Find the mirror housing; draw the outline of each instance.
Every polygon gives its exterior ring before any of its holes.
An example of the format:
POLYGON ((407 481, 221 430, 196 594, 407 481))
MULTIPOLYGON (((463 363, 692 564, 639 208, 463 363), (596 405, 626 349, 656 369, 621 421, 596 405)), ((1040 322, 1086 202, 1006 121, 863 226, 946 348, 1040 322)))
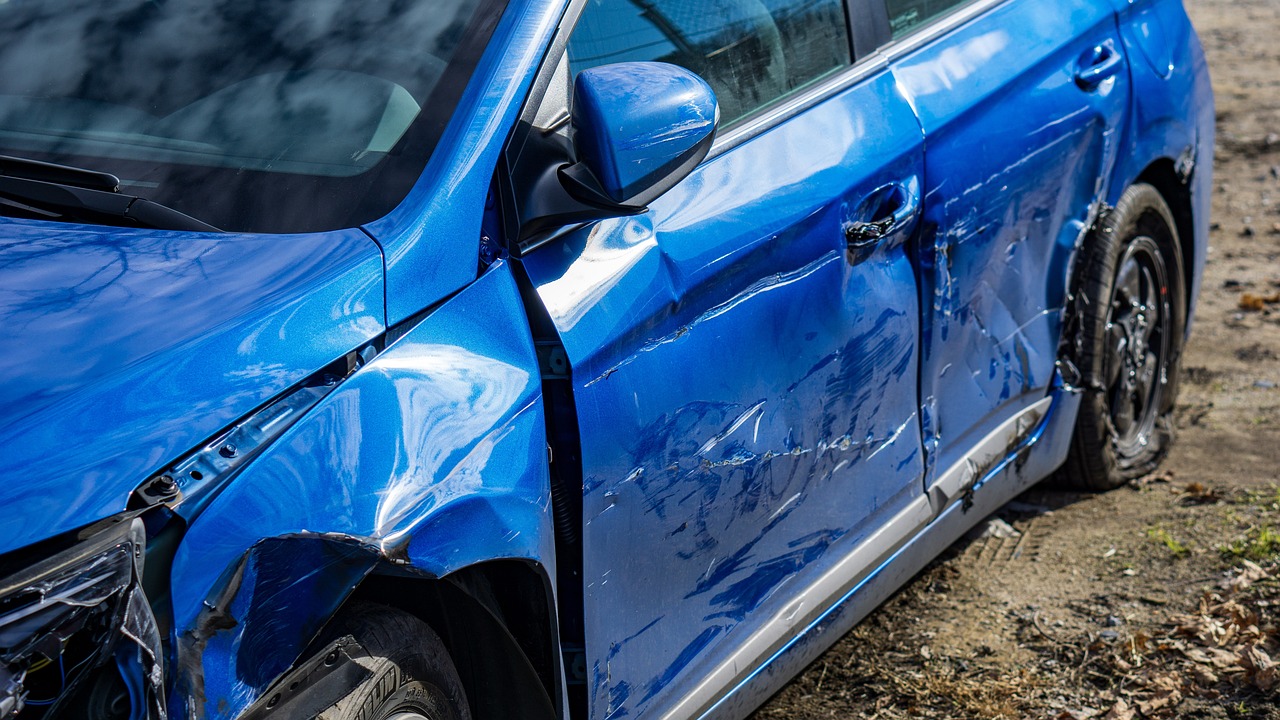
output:
POLYGON ((562 186, 579 202, 623 212, 639 212, 686 177, 707 155, 713 142, 720 114, 714 92, 704 80, 682 67, 660 62, 626 62, 590 68, 579 73, 574 83, 571 117, 576 163, 558 170, 562 186))

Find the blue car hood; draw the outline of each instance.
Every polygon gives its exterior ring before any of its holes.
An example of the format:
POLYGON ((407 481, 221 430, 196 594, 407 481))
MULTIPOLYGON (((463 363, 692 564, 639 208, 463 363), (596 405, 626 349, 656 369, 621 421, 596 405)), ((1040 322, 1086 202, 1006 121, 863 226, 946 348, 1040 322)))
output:
POLYGON ((198 234, 0 219, 0 509, 0 552, 5 552, 124 510, 131 491, 153 473, 260 404, 384 330, 383 265, 379 248, 360 230, 308 235, 274 236, 198 234))

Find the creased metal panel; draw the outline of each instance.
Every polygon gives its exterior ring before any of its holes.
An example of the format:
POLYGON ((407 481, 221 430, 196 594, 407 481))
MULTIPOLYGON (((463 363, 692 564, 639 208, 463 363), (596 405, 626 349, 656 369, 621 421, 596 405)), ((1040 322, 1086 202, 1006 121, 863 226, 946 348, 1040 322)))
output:
POLYGON ((375 562, 394 563, 426 576, 440 576, 477 562, 509 558, 528 559, 555 573, 541 384, 532 342, 509 265, 498 261, 478 281, 454 297, 339 386, 247 468, 192 525, 178 551, 172 574, 174 620, 187 684, 179 701, 210 717, 234 717, 289 665, 312 633, 375 562), (287 623, 276 622, 280 608, 287 608, 287 623))
POLYGON ((846 254, 845 227, 877 212, 870 202, 885 185, 919 179, 922 159, 920 127, 887 73, 878 73, 704 164, 643 215, 596 223, 531 252, 524 261, 569 355, 583 447, 588 690, 593 718, 658 715, 671 707, 739 647, 801 587, 922 493, 916 390, 917 289, 906 249, 913 222, 864 254, 846 254))

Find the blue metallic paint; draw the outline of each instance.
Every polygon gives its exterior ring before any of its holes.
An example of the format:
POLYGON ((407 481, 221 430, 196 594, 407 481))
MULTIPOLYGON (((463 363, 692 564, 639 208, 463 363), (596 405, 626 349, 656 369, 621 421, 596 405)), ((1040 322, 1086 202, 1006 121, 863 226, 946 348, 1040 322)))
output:
POLYGON ((702 717, 707 718, 743 718, 780 689, 835 642, 972 527, 975 522, 995 512, 1005 503, 1053 472, 1066 458, 1081 397, 1079 392, 1057 388, 1052 393, 1054 407, 1022 450, 1010 456, 983 483, 985 490, 975 494, 973 505, 967 509, 960 502, 952 505, 844 596, 831 599, 830 605, 817 620, 797 632, 793 640, 759 666, 746 672, 742 680, 702 717))
POLYGON ((663 63, 618 63, 584 70, 575 78, 573 102, 573 140, 578 160, 591 170, 607 195, 615 202, 624 202, 665 178, 672 169, 714 135, 719 112, 714 93, 704 80, 684 68, 663 63))
POLYGON ((1056 360, 1071 259, 1107 190, 1104 181, 1114 163, 1129 92, 1127 73, 1116 73, 1115 58, 1121 57, 1112 14, 1093 0, 1009 0, 959 29, 891 61, 894 73, 921 120, 926 144, 924 219, 920 249, 923 315, 920 375, 923 429, 930 479, 964 455, 973 442, 1029 403, 1044 397, 1056 360), (1109 68, 1110 76, 1096 76, 1098 68, 1109 68))
POLYGON ((1108 201, 1115 203, 1126 188, 1160 160, 1172 165, 1185 158, 1190 161, 1191 233, 1183 233, 1184 259, 1189 275, 1187 329, 1189 335, 1207 254, 1215 130, 1214 102, 1209 72, 1201 45, 1180 0, 1111 0, 1119 12, 1120 37, 1131 56, 1157 57, 1157 61, 1130 64, 1133 92, 1122 153, 1113 173, 1108 201), (1158 33, 1165 37, 1165 45, 1156 45, 1152 39, 1158 33), (1170 59, 1167 74, 1162 72, 1165 51, 1170 59))
POLYGON ((338 387, 247 468, 189 528, 175 559, 171 578, 175 632, 184 654, 188 688, 171 702, 197 716, 233 718, 291 663, 312 633, 375 562, 393 563, 434 578, 485 560, 511 557, 533 561, 554 573, 544 420, 537 363, 524 313, 508 264, 500 261, 338 387), (279 603, 295 627, 280 627, 279 603), (238 583, 224 569, 242 568, 238 583), (232 628, 219 623, 228 614, 237 620, 232 628), (204 671, 202 692, 195 692, 200 671, 204 671), (335 562, 310 560, 319 552, 335 562), (314 593, 317 581, 330 589, 314 593))
POLYGON ((551 37, 569 0, 511 0, 430 162, 405 200, 389 215, 364 227, 382 248, 386 259, 387 308, 388 325, 395 325, 464 286, 476 277, 481 222, 496 163, 551 37))
POLYGON ((382 264, 377 247, 360 231, 292 236, 210 235, 0 219, 0 313, 5 331, 0 336, 0 405, 4 410, 0 434, 0 477, 14 480, 0 486, 0 506, 19 509, 0 524, 0 553, 123 511, 131 491, 151 473, 256 406, 383 331, 382 264))
POLYGON ((583 532, 589 704, 593 718, 661 713, 787 599, 786 589, 819 572, 923 491, 918 480, 923 469, 916 412, 917 292, 906 248, 916 223, 900 228, 865 256, 846 257, 845 228, 882 208, 862 201, 887 185, 910 185, 921 173, 922 143, 916 120, 887 71, 706 163, 641 216, 595 223, 532 252, 523 260, 570 359, 584 470, 583 532))
MULTIPOLYGON (((569 355, 583 447, 588 684, 593 718, 657 714, 690 689, 789 597, 923 491, 927 471, 963 455, 967 440, 1049 393, 1057 399, 1034 441, 982 481, 969 511, 955 503, 790 643, 723 690, 710 716, 738 717, 750 710, 973 523, 1055 468, 1064 458, 1080 396, 1052 381, 1070 262, 1095 209, 1160 162, 1189 164, 1194 231, 1188 241, 1193 303, 1206 253, 1214 109, 1203 53, 1177 0, 1110 0, 1120 19, 1083 0, 1007 0, 936 41, 903 54, 822 102, 715 157, 643 215, 576 228, 523 261, 569 355), (879 211, 862 200, 883 187, 923 185, 923 214, 867 252, 847 253, 844 231, 879 211), (1099 46, 1126 57, 1126 70, 1089 92, 1073 82, 1078 62, 1099 46)), ((216 236, 0 219, 0 339, 1 475, 4 506, 24 508, 0 528, 0 553, 122 510, 130 490, 155 470, 327 363, 448 296, 435 310, 337 388, 242 471, 189 527, 172 566, 174 716, 233 718, 284 672, 360 579, 388 563, 431 578, 500 557, 532 561, 556 577, 539 364, 510 266, 477 249, 493 168, 567 2, 513 1, 429 167, 402 206, 365 230, 302 236, 216 236)))

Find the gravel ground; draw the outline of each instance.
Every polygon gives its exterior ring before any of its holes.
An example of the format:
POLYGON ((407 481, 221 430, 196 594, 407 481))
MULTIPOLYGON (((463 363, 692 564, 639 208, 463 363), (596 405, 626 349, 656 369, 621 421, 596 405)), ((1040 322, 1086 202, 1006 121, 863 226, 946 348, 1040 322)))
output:
POLYGON ((754 718, 1142 718, 1280 718, 1278 621, 1280 617, 1280 347, 1280 6, 1280 0, 1186 0, 1207 50, 1217 92, 1218 124, 1211 247, 1194 333, 1185 355, 1176 447, 1160 473, 1108 494, 1091 495, 1035 488, 948 552, 837 644, 759 711, 754 718))

